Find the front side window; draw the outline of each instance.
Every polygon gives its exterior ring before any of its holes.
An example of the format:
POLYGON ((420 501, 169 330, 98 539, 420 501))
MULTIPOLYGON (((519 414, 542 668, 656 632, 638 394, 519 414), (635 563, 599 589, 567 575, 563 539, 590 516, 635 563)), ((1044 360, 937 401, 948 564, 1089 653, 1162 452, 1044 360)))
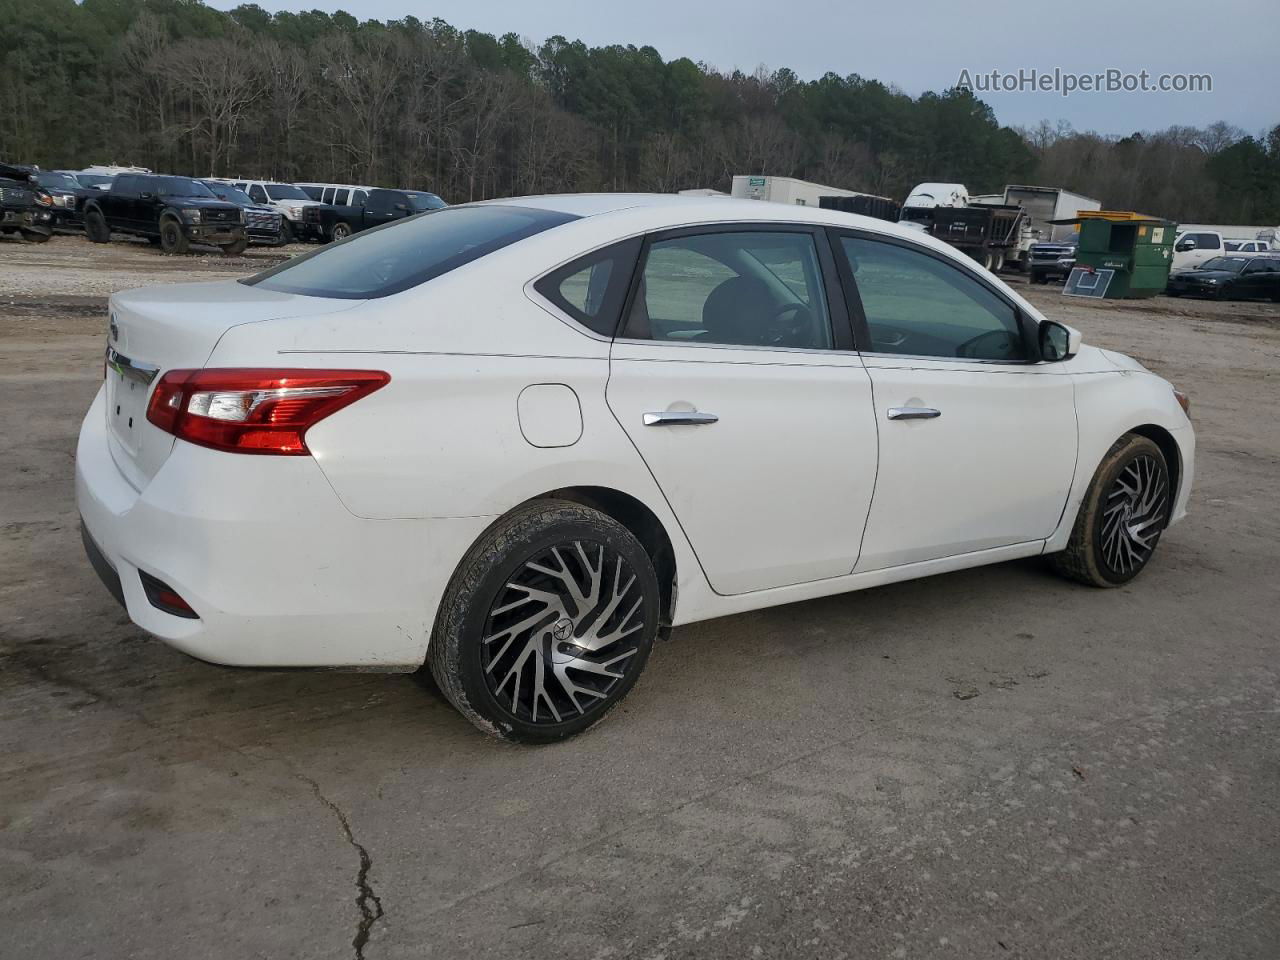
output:
POLYGON ((1210 233, 1194 233, 1188 238, 1196 241, 1196 248, 1199 250, 1216 250, 1221 248, 1221 244, 1218 235, 1210 233))
POLYGON ((601 336, 613 337, 641 243, 638 238, 619 243, 587 255, 538 280, 535 287, 542 295, 579 323, 601 336))
POLYGON ((446 209, 396 221, 355 235, 349 240, 285 262, 241 282, 274 291, 320 297, 359 299, 384 297, 407 290, 493 252, 578 217, 556 211, 494 204, 446 209))
POLYGON ((712 233, 654 241, 650 246, 626 324, 625 336, 635 339, 734 346, 824 349, 832 348, 832 336, 814 236, 807 232, 747 231, 712 233))
POLYGON ((953 359, 1023 362, 1026 354, 1015 309, 966 272, 926 252, 891 243, 854 237, 841 237, 840 244, 862 304, 871 339, 870 352, 953 359))

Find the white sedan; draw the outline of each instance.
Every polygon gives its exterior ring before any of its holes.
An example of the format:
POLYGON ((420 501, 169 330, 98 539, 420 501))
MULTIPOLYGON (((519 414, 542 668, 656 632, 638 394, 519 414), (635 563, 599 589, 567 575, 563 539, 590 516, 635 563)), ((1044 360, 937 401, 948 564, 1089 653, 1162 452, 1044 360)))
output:
POLYGON ((1090 346, 950 247, 896 225, 836 212, 749 201, 621 195, 534 197, 453 207, 359 234, 244 280, 144 288, 111 297, 105 381, 84 421, 77 451, 77 496, 89 558, 137 625, 185 652, 221 664, 430 670, 453 705, 485 731, 516 741, 558 740, 598 722, 632 687, 658 637, 675 625, 1016 558, 1046 554, 1063 574, 1099 587, 1126 583, 1147 564, 1164 529, 1186 513, 1195 445, 1184 396, 1130 358, 1090 346))

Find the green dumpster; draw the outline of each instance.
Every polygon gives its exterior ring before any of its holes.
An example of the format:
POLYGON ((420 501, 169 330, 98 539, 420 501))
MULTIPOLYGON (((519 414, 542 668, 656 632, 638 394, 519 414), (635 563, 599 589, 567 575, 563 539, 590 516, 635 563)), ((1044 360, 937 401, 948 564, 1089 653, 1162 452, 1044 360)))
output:
POLYGON ((1151 297, 1163 292, 1167 284, 1177 226, 1175 222, 1133 214, 1121 214, 1102 210, 1092 216, 1083 216, 1068 222, 1079 223, 1079 238, 1075 266, 1064 287, 1064 294, 1068 295, 1114 299, 1134 299, 1151 297))

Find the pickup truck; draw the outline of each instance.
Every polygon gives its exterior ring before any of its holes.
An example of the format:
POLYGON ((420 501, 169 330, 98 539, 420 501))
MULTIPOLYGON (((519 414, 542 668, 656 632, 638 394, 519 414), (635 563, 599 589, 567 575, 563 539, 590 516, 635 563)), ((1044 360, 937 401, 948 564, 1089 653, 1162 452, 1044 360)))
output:
POLYGON ((108 243, 112 232, 142 236, 155 243, 167 254, 184 254, 192 242, 219 246, 226 255, 235 256, 244 252, 249 241, 241 208, 235 204, 221 200, 204 184, 187 177, 121 173, 116 176, 108 190, 85 202, 83 216, 86 235, 94 243, 108 243))
POLYGON ((322 231, 329 240, 342 240, 356 232, 420 213, 445 207, 446 203, 434 194, 420 191, 374 188, 368 191, 363 203, 350 203, 351 199, 358 200, 365 190, 351 190, 352 197, 344 196, 348 191, 339 189, 333 203, 321 209, 320 214, 322 231))
POLYGON ((48 240, 52 232, 52 216, 53 199, 38 183, 33 169, 23 166, 0 163, 0 233, 17 233, 28 242, 42 243, 48 240))

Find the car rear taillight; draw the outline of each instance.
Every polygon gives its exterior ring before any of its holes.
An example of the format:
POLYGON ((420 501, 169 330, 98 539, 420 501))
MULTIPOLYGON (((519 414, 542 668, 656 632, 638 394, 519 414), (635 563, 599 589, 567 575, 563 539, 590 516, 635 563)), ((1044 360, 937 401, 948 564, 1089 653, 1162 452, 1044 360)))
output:
POLYGON ((148 405, 147 419, 159 428, 189 442, 231 452, 283 455, 308 455, 304 434, 312 425, 390 382, 389 373, 365 370, 216 368, 197 370, 170 370, 157 383, 148 405))

